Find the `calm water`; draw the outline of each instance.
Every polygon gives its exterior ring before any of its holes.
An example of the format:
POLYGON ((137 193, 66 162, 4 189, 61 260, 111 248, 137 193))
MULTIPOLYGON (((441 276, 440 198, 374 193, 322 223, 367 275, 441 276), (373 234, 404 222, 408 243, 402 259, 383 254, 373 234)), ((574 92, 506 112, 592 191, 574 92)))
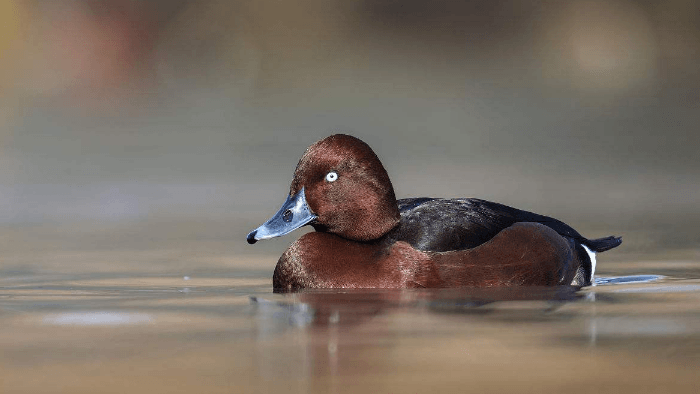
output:
POLYGON ((134 269, 135 274, 87 273, 70 275, 5 273, 0 280, 0 389, 2 393, 71 393, 328 392, 697 392, 700 366, 700 261, 625 262, 599 264, 598 285, 578 292, 568 288, 537 288, 422 291, 333 291, 285 295, 271 293, 269 271, 244 268, 231 269, 226 275, 161 277, 134 269))

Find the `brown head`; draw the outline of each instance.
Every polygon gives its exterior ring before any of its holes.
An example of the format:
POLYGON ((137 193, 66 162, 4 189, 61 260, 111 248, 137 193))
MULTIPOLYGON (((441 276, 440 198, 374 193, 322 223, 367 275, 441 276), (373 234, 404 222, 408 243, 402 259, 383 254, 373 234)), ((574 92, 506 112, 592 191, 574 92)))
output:
POLYGON ((308 148, 298 163, 290 189, 290 195, 294 195, 303 187, 306 193, 306 198, 310 208, 318 217, 312 224, 316 230, 334 233, 348 239, 364 241, 376 239, 385 234, 399 222, 399 213, 393 188, 386 170, 372 149, 361 140, 348 135, 336 134, 319 141, 308 148))
POLYGON ((319 141, 308 148, 297 165, 287 201, 276 215, 262 226, 249 234, 248 241, 252 243, 258 240, 285 234, 305 224, 310 224, 318 231, 333 233, 350 240, 365 241, 378 239, 398 224, 400 217, 394 192, 387 173, 377 156, 367 144, 356 138, 348 135, 336 134, 319 141), (302 224, 296 219, 302 216, 296 212, 303 211, 302 205, 306 205, 307 213, 302 224), (285 213, 290 226, 280 226, 280 220, 285 221, 285 213), (270 231, 268 227, 276 227, 275 231, 270 231))
POLYGON ((297 164, 287 200, 273 217, 248 235, 249 243, 286 234, 306 224, 310 224, 318 231, 333 233, 345 238, 357 241, 370 241, 381 237, 398 224, 400 216, 393 188, 388 174, 372 149, 358 138, 342 134, 335 134, 320 140, 308 148, 297 164))

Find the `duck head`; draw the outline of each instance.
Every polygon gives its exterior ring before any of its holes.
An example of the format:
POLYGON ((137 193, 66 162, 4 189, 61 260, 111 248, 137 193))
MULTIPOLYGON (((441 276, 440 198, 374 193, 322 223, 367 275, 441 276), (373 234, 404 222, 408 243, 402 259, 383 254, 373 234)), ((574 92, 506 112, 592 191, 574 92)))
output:
POLYGON ((386 171, 376 155, 366 143, 350 135, 336 134, 319 141, 309 147, 300 160, 296 168, 289 195, 277 213, 260 227, 248 234, 247 241, 252 244, 260 240, 280 236, 308 224, 312 225, 316 231, 329 232, 350 240, 367 241, 378 239, 398 224, 400 216, 393 188, 386 171))

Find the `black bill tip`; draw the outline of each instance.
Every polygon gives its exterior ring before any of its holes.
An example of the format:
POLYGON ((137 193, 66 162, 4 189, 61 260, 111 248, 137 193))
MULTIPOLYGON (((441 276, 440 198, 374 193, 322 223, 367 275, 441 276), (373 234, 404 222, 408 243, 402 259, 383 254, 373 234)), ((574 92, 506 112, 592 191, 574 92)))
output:
POLYGON ((304 186, 296 194, 288 196, 286 200, 276 214, 262 225, 247 235, 247 243, 253 244, 260 240, 267 239, 284 235, 317 219, 317 216, 313 214, 306 201, 304 186))
POLYGON ((257 235, 257 230, 255 230, 248 234, 247 238, 247 242, 250 244, 254 244, 258 241, 255 239, 256 233, 257 235))

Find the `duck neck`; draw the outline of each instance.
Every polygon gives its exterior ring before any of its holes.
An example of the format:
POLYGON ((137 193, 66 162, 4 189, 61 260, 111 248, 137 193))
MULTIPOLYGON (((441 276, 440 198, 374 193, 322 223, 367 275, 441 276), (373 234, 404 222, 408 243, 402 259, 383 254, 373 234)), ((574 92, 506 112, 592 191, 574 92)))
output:
POLYGON ((378 240, 397 227, 400 221, 400 214, 397 206, 385 204, 384 206, 373 204, 369 199, 361 201, 359 209, 354 209, 341 212, 337 212, 330 225, 318 222, 312 223, 312 225, 316 231, 329 232, 350 240, 364 242, 378 240))

